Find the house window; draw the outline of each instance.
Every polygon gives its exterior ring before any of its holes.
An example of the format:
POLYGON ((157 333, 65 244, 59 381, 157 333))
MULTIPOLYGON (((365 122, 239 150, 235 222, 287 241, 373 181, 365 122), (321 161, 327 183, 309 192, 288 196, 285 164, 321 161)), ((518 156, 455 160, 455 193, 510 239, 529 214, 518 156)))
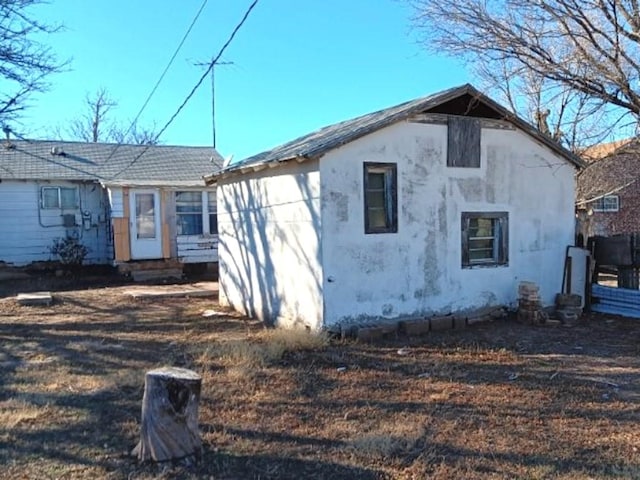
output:
POLYGON ((177 223, 177 235, 196 235, 211 234, 215 235, 218 234, 216 200, 216 193, 203 191, 177 191, 175 196, 177 223))
POLYGON ((77 197, 76 188, 72 187, 42 187, 41 192, 41 205, 43 209, 77 209, 77 197))
POLYGON ((593 211, 598 212, 619 212, 619 195, 606 195, 596 200, 592 203, 592 207, 593 211))
POLYGON ((396 164, 388 163, 364 163, 364 203, 365 233, 394 233, 398 231, 397 218, 397 168, 396 164))
POLYGON ((508 265, 508 212, 462 212, 462 267, 508 265))
POLYGON ((451 116, 448 120, 448 133, 447 166, 452 167, 477 168, 481 166, 480 162, 481 154, 481 125, 479 120, 475 118, 456 116, 451 116))
POLYGON ((209 233, 215 235, 219 234, 218 233, 217 212, 216 193, 214 192, 208 192, 208 207, 209 229, 209 233))
POLYGON ((202 192, 198 191, 182 191, 176 193, 177 235, 199 235, 203 233, 203 213, 202 192))

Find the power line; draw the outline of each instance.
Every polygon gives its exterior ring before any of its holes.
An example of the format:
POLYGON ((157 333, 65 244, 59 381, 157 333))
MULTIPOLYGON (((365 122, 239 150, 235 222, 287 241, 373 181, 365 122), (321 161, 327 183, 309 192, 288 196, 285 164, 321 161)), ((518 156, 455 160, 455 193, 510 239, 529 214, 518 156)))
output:
MULTIPOLYGON (((253 0, 244 15, 218 53, 209 64, 209 66, 175 112, 153 139, 152 143, 155 144, 160 137, 172 123, 189 101, 217 63, 223 54, 247 19, 251 12, 257 4, 259 0, 253 0)), ((113 179, 135 164, 142 155, 149 149, 151 145, 147 145, 129 164, 112 176, 113 179)))
POLYGON ((124 134, 123 136, 123 140, 116 145, 107 159, 105 163, 109 161, 124 141, 124 139, 134 127, 164 78, 185 42, 206 5, 209 0, 203 0, 201 5, 195 16, 165 68, 141 107, 139 111, 124 134))

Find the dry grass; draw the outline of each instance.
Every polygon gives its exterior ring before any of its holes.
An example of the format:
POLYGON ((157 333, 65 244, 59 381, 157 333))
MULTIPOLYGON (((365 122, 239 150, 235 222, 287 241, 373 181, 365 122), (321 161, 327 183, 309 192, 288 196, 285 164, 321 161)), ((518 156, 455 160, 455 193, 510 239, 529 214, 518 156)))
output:
POLYGON ((535 328, 504 322, 419 338, 401 338, 374 345, 351 342, 330 342, 326 336, 300 331, 269 330, 246 318, 223 314, 203 318, 202 311, 218 307, 207 299, 131 301, 118 288, 65 292, 51 308, 18 308, 11 299, 0 299, 0 478, 219 479, 333 478, 338 479, 640 479, 640 325, 637 321, 596 318, 574 329, 535 328), (200 420, 205 460, 193 471, 170 465, 139 465, 126 454, 137 441, 145 370, 168 364, 195 369, 203 374, 200 420))

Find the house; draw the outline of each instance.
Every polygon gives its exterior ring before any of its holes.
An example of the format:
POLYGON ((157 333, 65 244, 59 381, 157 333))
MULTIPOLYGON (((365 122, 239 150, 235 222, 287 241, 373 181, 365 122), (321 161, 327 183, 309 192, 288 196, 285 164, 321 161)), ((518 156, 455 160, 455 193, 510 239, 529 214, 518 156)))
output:
POLYGON ((130 145, 10 139, 0 145, 0 261, 13 267, 54 260, 49 249, 56 238, 73 237, 89 249, 85 264, 116 264, 125 268, 140 260, 159 260, 176 263, 217 262, 217 233, 215 189, 205 185, 202 176, 222 166, 222 157, 211 148, 155 145, 130 145))
POLYGON ((640 163, 640 144, 637 139, 626 139, 598 145, 582 153, 588 165, 577 177, 577 207, 590 214, 583 216, 583 236, 609 236, 619 234, 635 233, 640 231, 640 178, 638 174, 640 163))
POLYGON ((219 238, 220 302, 272 324, 332 329, 351 324, 427 316, 493 305, 515 304, 520 280, 538 282, 543 302, 550 305, 561 288, 565 250, 574 240, 574 176, 582 161, 468 84, 327 127, 231 165, 206 180, 217 183, 219 238))

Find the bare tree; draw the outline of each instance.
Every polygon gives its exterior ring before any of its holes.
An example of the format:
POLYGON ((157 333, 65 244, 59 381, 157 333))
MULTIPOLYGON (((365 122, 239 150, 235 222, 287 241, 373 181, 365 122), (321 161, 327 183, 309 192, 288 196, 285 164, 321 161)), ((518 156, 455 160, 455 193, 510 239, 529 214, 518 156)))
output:
POLYGON ((84 101, 84 111, 76 118, 71 120, 65 128, 56 127, 54 135, 62 139, 68 138, 88 142, 108 142, 151 145, 158 143, 155 126, 151 128, 141 127, 136 123, 131 124, 127 127, 115 122, 111 117, 118 104, 110 95, 105 87, 101 87, 93 94, 86 94, 84 101))
MULTIPOLYGON (((636 123, 640 110, 640 5, 634 0, 466 0, 408 0, 414 8, 413 26, 421 33, 424 44, 434 51, 445 52, 501 74, 502 81, 507 80, 512 94, 526 91, 525 86, 534 85, 533 103, 541 107, 551 101, 552 108, 537 108, 537 115, 547 116, 547 120, 563 125, 563 118, 571 122, 597 114, 604 115, 608 123, 607 127, 622 121, 620 117, 610 118, 613 106, 621 115, 631 115, 631 122, 636 123)), ((520 113, 522 105, 515 104, 511 106, 520 113)))
POLYGON ((0 121, 5 122, 18 117, 26 107, 29 96, 34 93, 45 91, 48 86, 46 79, 48 75, 62 70, 66 64, 58 62, 51 50, 43 43, 36 39, 37 35, 56 33, 61 27, 47 25, 36 20, 32 15, 31 8, 41 3, 41 0, 0 0, 0 78, 2 85, 0 92, 0 121))
POLYGON ((474 67, 475 72, 481 80, 481 87, 492 93, 498 101, 509 107, 515 113, 528 120, 542 132, 574 152, 578 152, 589 146, 603 141, 611 137, 614 129, 619 126, 616 120, 621 116, 612 112, 613 108, 599 101, 593 101, 592 97, 583 92, 574 90, 564 85, 549 80, 521 66, 509 68, 505 61, 501 60, 490 64, 477 63, 474 67))
POLYGON ((136 123, 129 124, 129 127, 119 126, 112 128, 112 134, 113 140, 119 143, 123 143, 141 145, 156 145, 160 143, 157 137, 156 127, 155 122, 152 127, 141 127, 136 123))
POLYGON ((106 89, 103 87, 97 90, 95 94, 87 94, 84 101, 86 110, 77 118, 71 121, 66 129, 68 133, 72 138, 87 142, 110 141, 113 132, 114 124, 109 121, 108 113, 117 106, 117 102, 110 97, 106 89))

